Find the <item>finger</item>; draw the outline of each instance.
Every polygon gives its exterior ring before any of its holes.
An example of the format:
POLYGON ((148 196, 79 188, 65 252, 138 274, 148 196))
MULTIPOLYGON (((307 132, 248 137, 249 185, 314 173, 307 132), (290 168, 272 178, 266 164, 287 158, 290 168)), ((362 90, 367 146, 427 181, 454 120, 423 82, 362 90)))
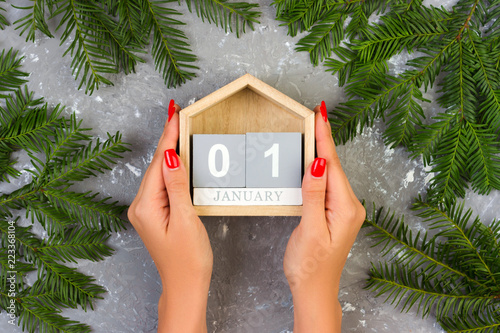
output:
POLYGON ((342 205, 344 201, 350 198, 349 188, 346 186, 347 180, 336 151, 334 142, 331 134, 331 130, 329 122, 325 122, 321 113, 320 106, 317 106, 314 110, 316 113, 315 125, 316 144, 317 156, 325 159, 328 167, 327 188, 327 200, 333 199, 335 205, 342 205))
POLYGON ((177 145, 179 134, 179 119, 178 112, 182 109, 177 105, 173 105, 175 111, 171 117, 171 119, 165 123, 164 130, 161 136, 151 162, 146 172, 141 185, 142 189, 139 190, 139 194, 147 196, 149 198, 156 196, 160 192, 165 190, 162 172, 162 165, 164 161, 163 155, 165 150, 170 149, 175 149, 177 145))
POLYGON ((327 180, 326 167, 326 160, 323 158, 316 158, 308 167, 303 178, 302 189, 303 207, 302 220, 305 223, 313 223, 324 222, 325 210, 325 197, 327 180))
POLYGON ((179 208, 192 207, 192 203, 189 189, 187 173, 185 168, 179 157, 176 153, 174 149, 167 149, 164 153, 164 162, 162 166, 162 177, 164 182, 164 186, 166 187, 171 207, 179 208))

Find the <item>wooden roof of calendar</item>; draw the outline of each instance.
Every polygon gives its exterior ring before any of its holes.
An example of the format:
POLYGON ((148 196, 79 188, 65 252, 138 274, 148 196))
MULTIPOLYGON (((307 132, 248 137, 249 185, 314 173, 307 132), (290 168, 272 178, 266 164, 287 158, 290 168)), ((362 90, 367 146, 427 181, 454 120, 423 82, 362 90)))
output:
POLYGON ((248 88, 255 93, 280 107, 294 115, 302 118, 306 118, 314 112, 296 101, 260 80, 249 74, 246 74, 198 101, 182 110, 183 113, 191 117, 200 113, 248 88))

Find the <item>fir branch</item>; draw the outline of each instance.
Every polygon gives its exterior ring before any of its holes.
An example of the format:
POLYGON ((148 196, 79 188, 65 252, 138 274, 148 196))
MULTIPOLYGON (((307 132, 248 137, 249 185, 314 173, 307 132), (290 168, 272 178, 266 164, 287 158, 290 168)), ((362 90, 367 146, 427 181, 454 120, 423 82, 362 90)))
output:
MULTIPOLYGON (((5 17, 1 14, 2 11, 4 11, 6 10, 2 7, 0 7, 0 26, 0 30, 3 30, 7 25, 8 27, 9 23, 5 17)), ((2 2, 5 2, 5 0, 0 0, 0 4, 2 2)))
MULTIPOLYGON (((0 108, 0 170, 8 173, 1 175, 5 180, 10 171, 15 175, 19 174, 10 158, 10 153, 16 150, 24 150, 31 159, 34 170, 25 170, 33 175, 30 181, 8 194, 0 194, 0 278, 0 309, 7 309, 13 300, 19 324, 23 330, 31 332, 90 332, 90 326, 62 316, 61 311, 66 308, 93 308, 95 299, 100 299, 105 291, 93 278, 63 264, 83 259, 98 261, 112 254, 113 250, 106 244, 112 230, 123 230, 126 222, 119 218, 126 207, 110 201, 108 197, 100 200, 97 193, 79 193, 67 190, 74 183, 110 169, 109 164, 115 163, 128 149, 121 139, 120 133, 110 136, 103 142, 97 139, 95 145, 87 130, 73 113, 69 118, 62 117, 63 105, 50 108, 41 99, 37 99, 25 87, 3 97, 5 108, 0 108), (19 224, 19 218, 13 219, 13 211, 25 209, 33 224, 38 223, 47 231, 49 237, 42 239, 32 231, 32 226, 24 227, 19 224), (12 299, 6 275, 9 270, 17 271, 15 285, 16 297, 12 299), (37 271, 36 281, 30 286, 26 281, 26 274, 33 270, 37 271)), ((12 71, 4 73, 7 82, 13 82, 17 72, 12 71)), ((20 59, 14 59, 17 65, 20 59)))
POLYGON ((88 229, 99 230, 103 229, 106 230, 119 231, 124 229, 124 224, 120 216, 126 208, 126 206, 118 206, 116 202, 108 203, 109 198, 105 198, 99 201, 95 200, 98 193, 91 194, 91 192, 79 193, 54 189, 47 189, 42 193, 51 203, 55 207, 64 212, 74 221, 79 221, 88 229))
POLYGON ((469 141, 468 168, 467 172, 470 176, 473 189, 480 194, 489 194, 492 188, 500 189, 500 179, 498 176, 500 173, 500 159, 499 155, 500 151, 496 134, 491 132, 486 126, 476 125, 472 123, 467 123, 468 131, 470 135, 469 141))
POLYGON ((39 270, 39 274, 38 278, 45 282, 46 288, 45 290, 55 294, 62 301, 70 307, 75 307, 79 304, 86 312, 88 305, 93 311, 93 300, 103 298, 99 295, 106 291, 103 287, 94 283, 95 279, 79 272, 75 268, 71 268, 57 263, 49 257, 40 254, 37 258, 37 265, 39 270))
POLYGON ((390 255, 391 263, 373 264, 366 288, 376 292, 376 297, 385 296, 385 300, 404 311, 414 308, 424 316, 434 313, 439 323, 449 332, 489 332, 496 327, 500 287, 497 282, 500 277, 500 251, 497 232, 500 228, 500 223, 496 220, 487 227, 477 217, 471 222, 472 210, 464 211, 464 204, 438 205, 424 201, 419 197, 413 208, 418 211, 417 215, 429 224, 429 228, 436 231, 431 238, 426 232, 413 234, 409 226, 389 212, 383 214, 381 209, 377 211, 374 206, 372 216, 366 219, 365 223, 373 228, 369 235, 377 241, 374 246, 383 245, 382 256, 390 255))
POLYGON ((370 272, 370 277, 366 288, 376 293, 377 297, 387 293, 385 301, 391 300, 391 305, 398 307, 401 303, 402 311, 408 312, 411 308, 416 307, 417 313, 422 313, 422 317, 428 316, 435 305, 437 308, 436 313, 438 320, 454 312, 462 312, 466 313, 472 309, 481 311, 488 307, 494 299, 494 296, 478 296, 473 294, 467 295, 456 295, 443 291, 447 289, 445 280, 430 279, 424 274, 412 274, 407 267, 395 266, 397 265, 384 266, 380 262, 379 267, 373 266, 370 272), (442 281, 441 285, 438 283, 442 281))
POLYGON ((15 169, 12 167, 15 163, 15 161, 11 159, 11 150, 4 148, 0 153, 0 181, 10 182, 9 177, 16 178, 20 175, 20 172, 15 169))
POLYGON ((39 174, 35 173, 36 182, 41 185, 43 181, 44 187, 50 187, 54 188, 61 187, 67 187, 75 182, 84 180, 92 176, 96 176, 96 173, 104 173, 105 170, 111 170, 107 163, 117 163, 113 160, 122 156, 120 154, 130 150, 121 142, 121 135, 118 131, 115 135, 108 134, 108 139, 101 143, 98 138, 94 146, 90 143, 81 149, 76 150, 73 154, 68 154, 63 157, 55 159, 50 163, 50 167, 44 169, 43 173, 39 174))
POLYGON ((428 125, 424 125, 418 133, 411 149, 412 153, 411 157, 414 158, 421 155, 423 158, 424 165, 430 165, 431 161, 431 157, 437 150, 438 143, 441 142, 442 136, 446 134, 452 128, 457 124, 457 116, 453 114, 439 114, 438 116, 431 118, 436 121, 428 125))
POLYGON ((283 24, 288 26, 288 33, 292 36, 296 36, 297 33, 309 29, 318 21, 322 14, 324 9, 324 1, 300 1, 280 0, 276 0, 272 3, 276 8, 276 16, 278 20, 287 22, 283 24))
POLYGON ((373 247, 383 244, 383 248, 380 252, 383 256, 387 256, 393 251, 390 260, 394 260, 398 264, 412 267, 412 272, 420 269, 430 275, 440 274, 442 280, 450 279, 454 279, 454 283, 458 283, 457 279, 463 278, 470 284, 486 289, 490 288, 473 277, 449 265, 436 255, 436 238, 428 239, 427 231, 422 235, 419 231, 414 237, 410 228, 404 221, 404 216, 400 219, 395 219, 394 214, 389 211, 383 215, 383 207, 377 211, 373 205, 371 219, 365 219, 365 225, 371 226, 373 230, 367 235, 378 241, 373 247), (394 251, 397 246, 400 246, 400 250, 394 251))
POLYGON ((138 43, 135 39, 126 38, 127 32, 122 29, 119 29, 118 25, 109 17, 101 12, 94 13, 96 20, 103 28, 103 37, 108 40, 109 48, 109 52, 113 60, 117 70, 123 70, 127 74, 135 72, 135 67, 138 62, 145 63, 143 59, 136 55, 136 53, 146 53, 142 50, 143 44, 141 39, 138 43))
POLYGON ((484 102, 480 105, 480 115, 484 117, 485 123, 490 124, 491 128, 496 128, 500 127, 500 78, 496 66, 495 61, 500 55, 500 50, 494 50, 486 48, 484 44, 480 42, 476 33, 472 32, 469 28, 468 32, 468 36, 474 53, 478 62, 480 70, 475 73, 474 78, 477 84, 476 85, 481 91, 486 98, 484 102))
POLYGON ((332 75, 338 73, 338 77, 339 86, 344 86, 350 76, 356 68, 356 53, 348 48, 339 46, 338 48, 331 50, 340 60, 332 58, 327 58, 325 61, 326 71, 332 72, 332 75))
POLYGON ((50 30, 45 19, 45 0, 32 0, 33 3, 32 6, 24 6, 24 7, 12 5, 14 8, 22 10, 29 10, 30 12, 22 18, 21 18, 14 22, 14 25, 16 25, 16 30, 20 29, 20 35, 23 35, 27 30, 26 41, 30 41, 34 42, 35 40, 37 30, 52 38, 54 37, 50 31, 50 30))
POLYGON ((111 54, 103 45, 107 45, 108 43, 105 27, 94 17, 97 15, 104 15, 102 8, 92 2, 83 2, 76 0, 57 0, 56 5, 57 9, 52 16, 62 15, 62 18, 56 30, 65 27, 61 37, 61 45, 67 41, 70 36, 74 38, 63 55, 70 54, 73 58, 71 66, 76 79, 80 78, 79 90, 83 85, 87 86, 85 92, 92 94, 94 90, 99 88, 99 84, 103 83, 109 85, 114 84, 101 74, 112 74, 117 73, 116 66, 113 58, 111 54))
POLYGON ((63 332, 66 333, 84 333, 91 332, 91 328, 87 325, 69 319, 60 315, 60 311, 53 307, 45 306, 34 300, 23 300, 21 304, 22 310, 19 315, 18 325, 22 326, 22 329, 32 333, 36 332, 38 328, 39 332, 55 333, 63 332))
POLYGON ((448 318, 444 318, 440 324, 447 332, 452 333, 485 333, 498 331, 500 327, 500 314, 496 313, 492 311, 488 311, 487 313, 478 313, 476 312, 472 314, 466 313, 460 313, 453 316, 453 319, 448 318))
POLYGON ((147 24, 152 27, 153 33, 153 43, 152 54, 155 64, 156 69, 161 71, 166 85, 170 88, 182 84, 196 75, 191 70, 199 68, 191 64, 197 59, 189 48, 189 44, 186 42, 187 38, 184 32, 172 26, 184 25, 183 23, 170 17, 173 15, 180 15, 180 13, 174 9, 162 7, 162 4, 174 2, 176 0, 144 0, 147 6, 148 15, 146 18, 147 24))
POLYGON ((33 191, 31 195, 25 195, 22 200, 22 204, 26 207, 26 216, 31 216, 32 223, 39 222, 49 235, 62 234, 75 222, 63 211, 58 209, 37 193, 39 191, 33 191))
POLYGON ((8 125, 1 129, 0 134, 0 145, 7 145, 24 149, 30 152, 41 152, 45 141, 53 135, 53 128, 57 126, 60 121, 61 123, 60 115, 64 108, 61 108, 58 104, 52 112, 48 112, 48 107, 46 103, 44 106, 35 108, 28 110, 22 115, 10 121, 8 125))
MULTIPOLYGON (((21 36, 26 34, 26 40, 35 41, 37 30, 48 36, 53 37, 49 27, 49 21, 55 21, 57 25, 56 31, 62 31, 61 46, 67 42, 68 46, 64 54, 72 57, 71 66, 73 75, 79 82, 78 90, 84 86, 86 93, 92 94, 101 84, 112 85, 110 75, 122 71, 126 74, 134 72, 138 62, 146 62, 139 56, 145 53, 152 33, 153 45, 151 51, 156 68, 162 75, 168 88, 178 86, 193 78, 198 67, 193 64, 197 58, 191 51, 187 36, 177 26, 184 25, 182 21, 172 18, 182 14, 171 7, 175 0, 124 0, 120 1, 100 0, 95 1, 71 0, 33 0, 32 6, 13 6, 27 13, 14 23, 21 36), (50 13, 47 20, 45 12, 50 13)), ((260 12, 256 8, 260 5, 243 2, 232 2, 228 0, 186 0, 189 11, 194 9, 200 18, 235 33, 238 37, 249 27, 253 30, 254 23, 259 23, 260 12)), ((2 28, 3 16, 0 16, 0 28, 2 28)), ((0 78, 0 92, 2 87, 0 78)))
POLYGON ((206 18, 209 23, 213 23, 217 26, 224 27, 224 30, 227 34, 228 30, 233 33, 233 25, 238 39, 241 31, 244 34, 247 26, 254 30, 253 23, 259 23, 258 19, 262 13, 253 9, 260 7, 258 4, 252 4, 244 2, 229 2, 226 0, 186 0, 189 11, 192 12, 194 7, 197 15, 204 21, 206 18))
POLYGON ((35 99, 33 92, 29 92, 27 86, 24 86, 24 89, 20 88, 12 95, 7 96, 5 99, 6 109, 0 107, 0 125, 3 127, 7 127, 12 124, 29 109, 40 106, 43 102, 43 98, 35 99))
POLYGON ((431 228, 440 229, 438 236, 442 236, 453 240, 453 249, 458 260, 456 263, 462 267, 469 266, 474 269, 477 281, 488 281, 495 290, 500 290, 500 285, 497 280, 497 275, 500 276, 500 272, 494 272, 485 258, 488 252, 485 248, 479 249, 477 242, 477 235, 480 234, 482 225, 477 218, 472 225, 468 227, 468 223, 472 214, 470 209, 464 213, 464 205, 455 203, 447 205, 438 206, 424 201, 419 197, 414 204, 414 209, 419 211, 418 216, 424 218, 426 222, 431 222, 431 228))
POLYGON ((276 1, 277 17, 297 31, 303 28, 310 34, 303 39, 309 40, 310 44, 297 43, 298 50, 310 52, 313 65, 325 60, 326 70, 339 75, 339 85, 344 86, 349 101, 340 103, 331 114, 332 133, 340 144, 352 139, 367 126, 372 126, 375 119, 382 118, 386 125, 383 136, 385 143, 391 147, 403 145, 410 151, 412 159, 422 156, 425 165, 431 165, 432 178, 428 193, 430 200, 451 202, 456 197, 463 197, 470 181, 473 191, 484 194, 500 187, 500 170, 497 156, 500 152, 498 137, 500 125, 500 52, 499 7, 494 1, 462 0, 450 11, 440 8, 424 6, 421 0, 393 1, 377 23, 367 23, 365 19, 377 9, 376 3, 382 8, 390 2, 380 0, 344 5, 342 1, 333 3, 329 8, 326 1, 313 4, 308 1, 294 2, 283 0, 276 1), (352 18, 350 23, 335 35, 348 37, 343 46, 338 45, 338 40, 332 39, 334 43, 322 44, 310 38, 318 31, 332 31, 336 26, 335 22, 322 23, 321 18, 328 10, 337 17, 344 15, 352 18), (411 68, 399 75, 392 75, 383 66, 388 59, 404 51, 425 53, 406 62, 411 68), (445 110, 428 120, 421 105, 427 101, 421 92, 433 87, 437 80, 440 87, 438 102, 445 110), (336 57, 329 57, 332 52, 336 57), (447 75, 439 76, 444 71, 447 75))
POLYGON ((306 36, 300 39, 297 45, 296 51, 305 51, 310 53, 310 58, 313 65, 318 65, 320 61, 322 61, 330 56, 333 49, 337 48, 344 37, 344 29, 343 27, 346 17, 343 13, 336 10, 331 10, 324 15, 323 15, 320 22, 310 29, 310 33, 306 36))
POLYGON ((117 2, 116 8, 119 18, 118 29, 123 37, 125 42, 132 41, 137 44, 143 46, 149 43, 149 27, 145 25, 146 15, 143 13, 147 13, 145 3, 144 1, 124 0, 117 2))
POLYGON ((432 156, 431 171, 437 174, 431 181, 429 189, 429 195, 432 200, 436 202, 444 202, 451 203, 457 195, 463 197, 465 194, 465 189, 467 185, 465 181, 469 148, 467 128, 464 121, 457 120, 459 126, 454 127, 442 135, 440 143, 436 146, 436 151, 432 156))
POLYGON ((387 123, 388 126, 383 135, 385 144, 393 148, 401 144, 409 146, 413 137, 417 133, 416 128, 422 125, 422 121, 425 117, 420 102, 424 101, 431 102, 428 100, 424 99, 421 92, 417 86, 411 83, 409 86, 408 92, 400 97, 392 111, 388 113, 388 117, 390 118, 387 123))
POLYGON ((383 24, 375 24, 369 25, 365 34, 367 39, 361 40, 354 39, 353 50, 358 52, 359 60, 364 63, 371 61, 376 61, 385 60, 401 52, 404 48, 411 49, 427 43, 432 43, 434 39, 440 37, 448 32, 444 25, 440 25, 434 26, 433 21, 429 22, 425 16, 412 12, 412 15, 404 20, 398 17, 394 17, 386 16, 381 18, 383 24))
POLYGON ((113 250, 108 246, 104 244, 110 236, 107 231, 90 231, 81 227, 67 229, 64 236, 57 234, 52 235, 52 237, 42 241, 41 245, 36 249, 42 254, 61 262, 72 262, 76 263, 78 259, 88 259, 94 261, 99 261, 112 254, 113 250))
POLYGON ((7 53, 4 49, 0 55, 0 99, 8 97, 9 96, 2 93, 5 92, 16 91, 20 86, 26 82, 28 82, 22 78, 28 76, 28 74, 17 69, 21 66, 22 58, 17 57, 17 51, 15 52, 11 48, 7 53))

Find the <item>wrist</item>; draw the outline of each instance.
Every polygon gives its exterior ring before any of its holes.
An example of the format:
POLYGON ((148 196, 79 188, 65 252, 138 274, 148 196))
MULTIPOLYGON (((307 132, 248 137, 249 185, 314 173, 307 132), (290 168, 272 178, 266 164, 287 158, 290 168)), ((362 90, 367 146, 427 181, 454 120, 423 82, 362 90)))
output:
POLYGON ((158 303, 158 333, 207 333, 206 320, 206 314, 208 295, 208 284, 205 286, 190 286, 187 288, 168 288, 164 288, 158 303))
POLYGON ((341 333, 341 327, 342 313, 340 303, 338 300, 338 288, 327 288, 322 290, 318 288, 312 289, 303 288, 292 292, 294 307, 294 333, 310 332, 321 333, 341 333))

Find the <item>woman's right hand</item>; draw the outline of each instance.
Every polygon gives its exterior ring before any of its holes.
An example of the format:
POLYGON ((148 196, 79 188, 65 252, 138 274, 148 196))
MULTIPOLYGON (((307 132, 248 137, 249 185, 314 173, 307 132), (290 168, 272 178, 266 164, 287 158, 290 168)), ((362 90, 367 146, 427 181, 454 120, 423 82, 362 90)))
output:
POLYGON ((179 135, 179 119, 178 112, 181 108, 172 102, 169 108, 169 120, 165 124, 164 131, 150 165, 145 174, 137 194, 128 211, 128 217, 143 241, 155 263, 162 281, 163 291, 158 304, 159 317, 158 332, 206 333, 206 309, 213 262, 213 255, 209 239, 205 228, 194 209, 191 200, 186 169, 175 151, 179 135))

